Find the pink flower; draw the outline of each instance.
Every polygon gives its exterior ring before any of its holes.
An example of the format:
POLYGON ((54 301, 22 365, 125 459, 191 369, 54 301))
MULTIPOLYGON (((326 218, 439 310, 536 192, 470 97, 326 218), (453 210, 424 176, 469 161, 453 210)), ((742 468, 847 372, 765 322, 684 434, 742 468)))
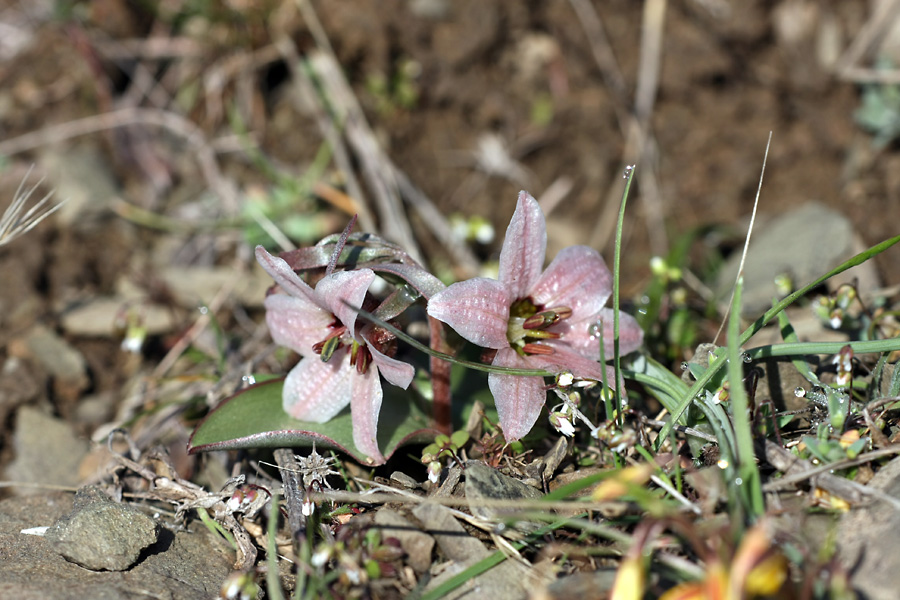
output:
POLYGON ((373 329, 370 325, 356 331, 356 312, 346 305, 361 306, 375 275, 371 269, 337 272, 323 277, 314 290, 297 275, 284 260, 273 256, 260 246, 256 248, 256 259, 279 285, 282 292, 269 295, 265 301, 267 323, 274 341, 299 353, 304 358, 287 374, 283 391, 283 408, 291 416, 300 420, 323 423, 351 404, 354 442, 357 448, 368 455, 373 463, 383 463, 384 459, 377 445, 377 424, 383 396, 379 373, 394 385, 407 389, 414 375, 414 367, 385 355, 385 348, 373 338, 373 329))
MULTIPOLYGON (((464 338, 478 345, 498 350, 492 365, 507 367, 541 369, 557 372, 570 372, 579 378, 601 380, 606 367, 607 382, 614 382, 613 369, 600 364, 599 337, 602 330, 605 357, 613 357, 613 311, 604 307, 612 292, 612 277, 601 256, 586 245, 564 248, 542 273, 546 247, 546 228, 543 213, 534 198, 524 191, 519 194, 517 207, 507 230, 499 261, 499 280, 479 278, 453 284, 430 299, 427 309, 429 315, 448 324, 464 338)), ((543 378, 490 373, 488 382, 497 407, 500 424, 508 441, 519 439, 531 430, 546 400, 543 378)), ((620 313, 620 352, 624 354, 637 349, 643 341, 643 333, 633 317, 620 313)))

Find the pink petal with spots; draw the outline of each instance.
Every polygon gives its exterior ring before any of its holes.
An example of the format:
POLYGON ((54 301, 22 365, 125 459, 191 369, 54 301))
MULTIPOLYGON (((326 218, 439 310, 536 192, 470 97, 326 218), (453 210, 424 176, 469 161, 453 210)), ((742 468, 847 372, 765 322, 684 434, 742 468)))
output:
MULTIPOLYGON (((495 401, 501 428, 507 441, 513 441, 521 438, 531 430, 537 420, 546 401, 543 378, 539 377, 519 376, 490 373, 488 379, 489 386, 495 401)), ((536 368, 511 348, 507 347, 499 350, 492 363, 495 366, 522 368, 536 368)))
POLYGON ((313 345, 325 339, 329 332, 329 326, 334 320, 333 314, 311 302, 305 297, 291 296, 279 293, 268 296, 263 303, 266 309, 266 321, 272 338, 277 344, 291 349, 305 357, 317 357, 312 349, 313 345))
POLYGON ((368 455, 371 459, 373 464, 383 464, 385 460, 378 447, 377 438, 377 432, 378 420, 383 398, 383 392, 377 369, 369 369, 367 373, 363 375, 355 373, 351 381, 351 408, 354 443, 358 450, 368 455))
MULTIPOLYGON (((607 360, 611 360, 613 356, 614 324, 614 311, 610 309, 603 309, 591 318, 580 321, 567 320, 554 327, 554 331, 562 334, 561 342, 569 346, 583 356, 596 360, 600 359, 598 329, 592 326, 599 321, 602 325, 602 329, 604 345, 604 355, 607 360)), ((626 313, 620 311, 620 354, 624 355, 638 349, 643 341, 643 332, 634 317, 626 313)))
POLYGON ((396 386, 407 389, 415 374, 415 370, 413 366, 407 363, 389 357, 376 349, 367 337, 368 331, 364 329, 362 334, 366 341, 368 350, 371 352, 373 361, 378 371, 387 381, 396 386))
POLYGON ((355 324, 358 313, 351 307, 361 307, 368 289, 375 277, 374 272, 368 268, 354 271, 343 271, 334 273, 323 278, 316 286, 316 295, 325 303, 329 309, 356 339, 355 324))
POLYGON ((507 329, 511 299, 501 283, 495 280, 484 278, 476 278, 454 284, 432 297, 428 302, 427 311, 429 315, 447 324, 467 340, 479 346, 498 349, 508 348, 507 329))
POLYGON ((323 362, 317 357, 304 358, 291 370, 285 380, 283 391, 283 408, 292 417, 300 420, 321 423, 328 421, 346 407, 351 401, 351 380, 357 373, 349 363, 349 353, 343 348, 336 352, 328 362, 323 362))
POLYGON ((602 258, 597 251, 586 246, 573 246, 562 249, 540 277, 530 294, 535 304, 544 308, 567 307, 573 310, 571 320, 580 320, 595 314, 604 307, 612 291, 612 277, 602 258))
POLYGON ((547 239, 544 215, 537 202, 529 193, 522 191, 519 195, 516 209, 507 230, 499 260, 499 278, 512 301, 527 297, 540 276, 543 267, 547 239))
POLYGON ((283 290, 288 294, 299 298, 303 298, 324 308, 325 307, 315 295, 311 287, 296 274, 284 260, 270 254, 261 246, 256 246, 255 255, 258 262, 283 290))

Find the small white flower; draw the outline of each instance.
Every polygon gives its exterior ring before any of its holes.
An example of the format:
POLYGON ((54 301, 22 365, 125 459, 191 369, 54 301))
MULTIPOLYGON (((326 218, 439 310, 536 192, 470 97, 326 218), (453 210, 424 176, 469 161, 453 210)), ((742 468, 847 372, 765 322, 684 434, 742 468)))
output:
POLYGON ((344 571, 349 581, 354 585, 360 585, 362 579, 362 575, 361 571, 357 568, 348 568, 344 571))
POLYGON ((301 512, 304 516, 309 517, 314 513, 315 509, 315 504, 307 497, 301 505, 301 512))
POLYGON ((321 568, 327 563, 330 558, 331 554, 330 550, 328 548, 324 548, 317 551, 311 556, 310 561, 311 565, 317 568, 321 568))
POLYGON ((135 354, 140 354, 144 342, 146 338, 145 332, 133 332, 129 331, 129 334, 124 337, 121 343, 120 347, 123 351, 135 354))
POLYGON ((574 435, 575 429, 572 423, 564 412, 555 412, 550 414, 550 420, 551 424, 558 432, 567 437, 570 437, 574 435))
POLYGON ((433 484, 437 484, 439 481, 442 468, 440 462, 434 461, 428 465, 428 478, 433 484))
POLYGON ((227 501, 226 506, 229 511, 233 513, 238 511, 241 507, 242 502, 242 498, 237 492, 232 495, 230 499, 227 501))

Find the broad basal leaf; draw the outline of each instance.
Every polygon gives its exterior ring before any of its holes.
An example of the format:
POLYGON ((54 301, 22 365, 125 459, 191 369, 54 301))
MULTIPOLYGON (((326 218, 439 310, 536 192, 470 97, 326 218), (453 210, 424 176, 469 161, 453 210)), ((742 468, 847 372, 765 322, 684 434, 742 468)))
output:
MULTIPOLYGON (((282 408, 282 395, 283 379, 253 385, 227 399, 215 409, 197 426, 188 443, 189 453, 217 450, 306 447, 315 444, 319 448, 330 448, 347 453, 361 463, 365 463, 365 456, 357 450, 353 442, 351 416, 349 407, 326 423, 313 423, 296 420, 287 415, 282 408)), ((429 420, 405 392, 391 386, 384 386, 384 398, 379 420, 378 441, 384 456, 388 459, 401 445, 430 441, 439 433, 430 427, 429 420)))

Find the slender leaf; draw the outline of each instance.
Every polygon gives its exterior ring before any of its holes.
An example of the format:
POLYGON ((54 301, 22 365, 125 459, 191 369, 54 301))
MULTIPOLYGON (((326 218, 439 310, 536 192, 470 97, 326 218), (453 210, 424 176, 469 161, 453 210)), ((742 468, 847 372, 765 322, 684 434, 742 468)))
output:
POLYGON ((741 275, 736 283, 730 319, 728 325, 728 379, 735 436, 738 478, 733 486, 728 486, 740 500, 747 514, 754 520, 763 515, 764 507, 760 476, 756 462, 749 412, 748 400, 743 381, 743 362, 741 349, 738 341, 740 325, 741 302, 743 287, 743 276, 741 275))

